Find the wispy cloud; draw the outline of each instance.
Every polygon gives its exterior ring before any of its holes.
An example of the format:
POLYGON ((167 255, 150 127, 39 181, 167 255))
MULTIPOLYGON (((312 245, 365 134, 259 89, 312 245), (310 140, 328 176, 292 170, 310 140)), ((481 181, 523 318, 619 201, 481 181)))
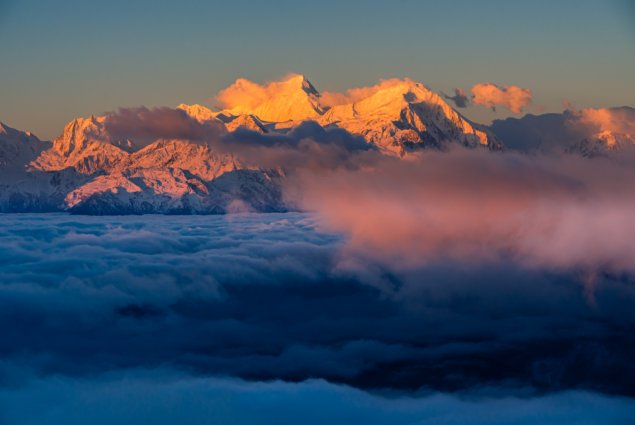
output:
POLYGON ((202 123, 187 115, 183 110, 164 107, 156 108, 136 107, 138 108, 122 108, 115 112, 107 114, 104 125, 106 130, 116 139, 131 139, 141 145, 153 142, 158 139, 180 139, 197 142, 217 140, 225 131, 221 123, 209 122, 202 123))
POLYGON ((629 216, 635 205, 635 198, 630 193, 630 183, 635 177, 631 162, 593 161, 577 156, 531 157, 511 153, 493 154, 487 152, 458 149, 449 153, 427 152, 404 161, 387 157, 360 169, 304 174, 298 193, 305 208, 320 212, 332 229, 350 234, 352 245, 377 259, 397 259, 402 265, 427 263, 448 259, 471 263, 506 259, 529 266, 562 269, 591 269, 604 268, 634 273, 635 255, 628 247, 635 236, 635 227, 629 216))

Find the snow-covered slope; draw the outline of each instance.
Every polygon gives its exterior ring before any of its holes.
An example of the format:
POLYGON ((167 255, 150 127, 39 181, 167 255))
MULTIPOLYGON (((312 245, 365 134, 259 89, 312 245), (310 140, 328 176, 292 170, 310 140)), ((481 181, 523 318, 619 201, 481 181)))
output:
POLYGON ((93 116, 88 118, 78 118, 66 125, 61 135, 53 141, 52 147, 44 152, 30 164, 35 169, 43 171, 61 170, 67 168, 72 168, 80 173, 89 175, 102 171, 110 171, 128 155, 125 149, 131 149, 134 143, 129 140, 115 140, 105 128, 106 116, 97 117, 93 116))
POLYGON ((219 117, 219 112, 214 112, 204 106, 197 104, 189 105, 185 104, 181 104, 176 108, 183 111, 190 117, 196 119, 199 123, 203 123, 212 121, 216 121, 223 122, 219 117))
POLYGON ((479 146, 499 147, 494 139, 485 129, 468 121, 447 104, 440 96, 426 88, 423 84, 407 79, 401 80, 395 79, 386 81, 376 86, 366 89, 368 95, 351 103, 333 106, 318 120, 325 125, 335 125, 355 134, 360 134, 369 141, 386 150, 401 153, 407 149, 420 146, 442 148, 453 142, 472 147, 479 146))
POLYGON ((4 175, 12 174, 20 174, 25 170, 25 166, 40 155, 47 145, 43 142, 29 132, 22 132, 8 126, 0 121, 0 169, 4 175))

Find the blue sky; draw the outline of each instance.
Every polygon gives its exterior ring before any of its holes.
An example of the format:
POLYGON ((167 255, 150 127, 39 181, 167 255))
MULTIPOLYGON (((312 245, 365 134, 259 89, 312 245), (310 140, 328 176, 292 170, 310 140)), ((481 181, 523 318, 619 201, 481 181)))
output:
MULTIPOLYGON (((635 105, 635 15, 626 0, 496 1, 379 1, 375 0, 269 1, 125 1, 91 2, 71 0, 0 0, 0 120, 18 128, 31 130, 44 139, 55 137, 72 117, 103 113, 121 106, 174 106, 180 103, 209 103, 217 91, 241 76, 260 81, 276 79, 290 72, 305 73, 320 90, 337 90, 374 83, 381 78, 410 76, 438 91, 450 92, 454 87, 470 88, 473 84, 486 81, 529 88, 534 92, 534 105, 528 112, 561 110, 565 98, 580 107, 635 105)), ((479 122, 505 116, 504 110, 493 113, 477 106, 462 112, 479 122)))

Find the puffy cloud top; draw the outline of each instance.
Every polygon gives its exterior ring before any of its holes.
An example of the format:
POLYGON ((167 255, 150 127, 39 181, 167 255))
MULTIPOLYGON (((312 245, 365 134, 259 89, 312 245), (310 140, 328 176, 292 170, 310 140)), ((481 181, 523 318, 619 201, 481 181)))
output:
POLYGON ((522 113, 524 108, 532 102, 532 94, 531 90, 515 86, 501 86, 491 83, 479 83, 472 87, 473 103, 493 109, 499 106, 504 107, 517 114, 522 113))
POLYGON ((595 109, 591 108, 583 109, 576 114, 580 124, 592 126, 598 132, 610 132, 635 135, 635 108, 625 107, 620 108, 601 108, 595 109))

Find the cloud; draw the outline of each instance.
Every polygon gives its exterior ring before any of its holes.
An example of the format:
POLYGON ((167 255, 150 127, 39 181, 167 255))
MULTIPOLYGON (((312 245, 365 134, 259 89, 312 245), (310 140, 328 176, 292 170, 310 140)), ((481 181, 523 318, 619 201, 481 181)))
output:
POLYGON ((470 100, 468 96, 464 90, 460 88, 456 88, 455 90, 455 94, 454 96, 444 95, 445 98, 452 101, 458 108, 466 108, 470 102, 470 100))
POLYGON ((107 132, 116 139, 130 139, 140 146, 148 144, 159 139, 179 139, 197 142, 205 142, 218 139, 224 132, 222 124, 213 122, 202 123, 189 116, 182 110, 163 107, 151 109, 144 107, 136 108, 121 108, 116 112, 107 114, 104 125, 107 132))
POLYGON ((471 90, 473 96, 472 101, 476 104, 490 108, 494 110, 498 106, 502 106, 519 115, 526 106, 530 104, 532 100, 532 94, 531 90, 522 88, 517 86, 501 86, 491 83, 480 83, 473 86, 471 90))
POLYGON ((292 172, 298 169, 310 169, 317 170, 353 166, 363 158, 369 159, 379 155, 375 147, 364 140, 361 136, 353 135, 344 130, 337 128, 324 128, 312 121, 306 121, 295 127, 288 134, 264 134, 240 128, 236 131, 228 134, 219 141, 215 146, 219 151, 235 155, 241 162, 254 166, 268 168, 280 168, 288 172, 292 172))
POLYGON ((620 108, 603 108, 595 109, 591 108, 583 109, 574 115, 576 122, 571 124, 591 127, 591 131, 597 133, 605 131, 632 135, 635 134, 635 108, 625 107, 620 108))
POLYGON ((450 153, 426 152, 405 161, 389 158, 361 170, 340 170, 330 173, 304 175, 298 191, 300 205, 311 211, 318 211, 332 230, 346 232, 357 250, 365 250, 375 258, 398 259, 403 265, 432 263, 439 260, 451 259, 466 263, 478 263, 508 259, 532 267, 559 269, 604 269, 634 272, 635 254, 628 248, 635 235, 635 226, 629 216, 635 205, 635 198, 630 193, 630 183, 635 177, 631 162, 590 161, 579 157, 531 157, 510 153, 492 154, 488 152, 458 149, 450 153))
POLYGON ((279 87, 275 82, 268 83, 264 85, 259 84, 243 78, 238 78, 233 84, 219 92, 217 99, 223 108, 232 109, 238 107, 243 107, 252 110, 259 106, 278 91, 279 87))
POLYGON ((236 380, 188 377, 174 372, 159 371, 133 371, 86 380, 54 379, 36 380, 27 386, 10 391, 0 392, 0 420, 7 425, 18 424, 53 423, 75 425, 90 423, 96 425, 116 423, 124 425, 141 424, 181 424, 222 423, 260 425, 287 423, 320 424, 324 423, 381 425, 433 423, 443 425, 467 423, 480 424, 554 425, 564 423, 592 423, 625 424, 635 415, 635 404, 632 400, 583 392, 569 392, 541 397, 501 397, 484 395, 460 396, 435 393, 411 397, 383 397, 316 380, 298 384, 277 382, 254 384, 236 380))

